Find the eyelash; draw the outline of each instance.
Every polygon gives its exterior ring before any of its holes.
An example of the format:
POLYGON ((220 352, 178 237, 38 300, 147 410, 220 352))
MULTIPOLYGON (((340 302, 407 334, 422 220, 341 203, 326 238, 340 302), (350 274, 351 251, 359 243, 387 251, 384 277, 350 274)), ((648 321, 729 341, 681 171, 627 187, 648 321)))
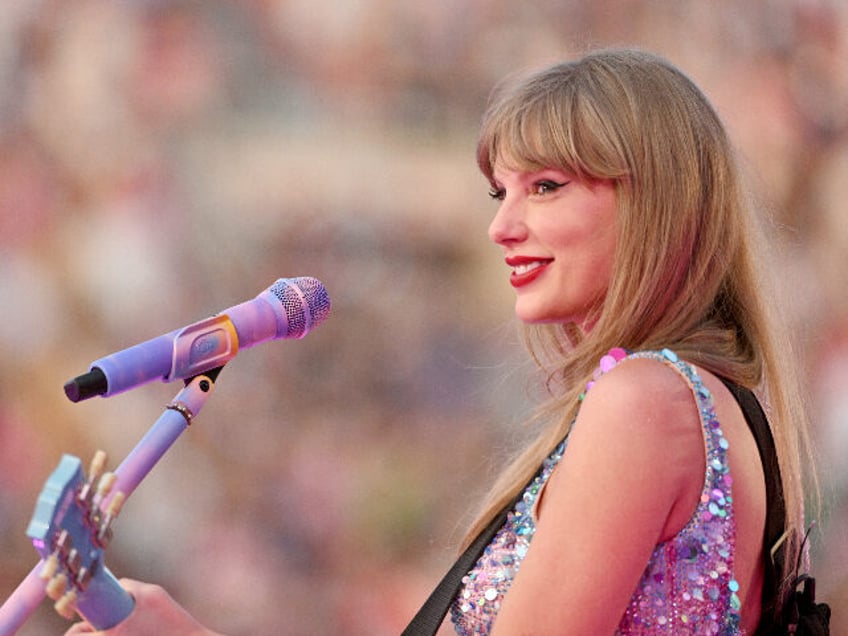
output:
MULTIPOLYGON (((544 179, 534 183, 531 190, 532 194, 539 196, 547 194, 567 185, 568 182, 561 183, 548 179, 544 179)), ((506 190, 503 188, 491 187, 488 194, 491 198, 499 201, 503 200, 506 194, 506 190)))
POLYGON ((545 179, 534 183, 532 188, 533 194, 542 195, 552 192, 566 185, 567 182, 560 183, 552 180, 545 179))

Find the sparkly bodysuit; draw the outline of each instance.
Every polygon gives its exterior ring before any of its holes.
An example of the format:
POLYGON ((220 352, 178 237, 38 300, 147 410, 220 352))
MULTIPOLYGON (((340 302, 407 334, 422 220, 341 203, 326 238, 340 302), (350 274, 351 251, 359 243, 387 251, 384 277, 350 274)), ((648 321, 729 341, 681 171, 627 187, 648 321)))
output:
MULTIPOLYGON (((697 404, 704 433, 706 456, 705 481, 700 501, 690 521, 675 537, 656 546, 616 631, 620 635, 648 634, 740 636, 738 586, 733 574, 735 527, 732 511, 731 482, 726 455, 728 446, 714 412, 711 395, 693 367, 668 350, 660 352, 640 352, 626 356, 657 359, 677 370, 690 385, 697 404)), ((477 563, 463 580, 463 584, 451 607, 451 616, 457 633, 464 636, 489 633, 500 606, 529 547, 535 530, 534 505, 544 485, 563 455, 566 444, 564 440, 547 459, 477 563)), ((627 355, 619 348, 601 360, 601 369, 607 371, 627 355)))

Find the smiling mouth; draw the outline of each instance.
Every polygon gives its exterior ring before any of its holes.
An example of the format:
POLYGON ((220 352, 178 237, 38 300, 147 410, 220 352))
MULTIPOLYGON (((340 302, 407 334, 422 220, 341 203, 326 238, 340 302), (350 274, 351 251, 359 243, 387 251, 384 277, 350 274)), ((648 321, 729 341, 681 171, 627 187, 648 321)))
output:
POLYGON ((550 261, 537 260, 537 261, 519 264, 513 266, 513 274, 517 276, 521 276, 527 273, 545 265, 550 261))
POLYGON ((510 261, 508 259, 507 264, 513 269, 509 280, 513 287, 520 287, 528 284, 535 280, 554 259, 522 260, 517 259, 510 261))

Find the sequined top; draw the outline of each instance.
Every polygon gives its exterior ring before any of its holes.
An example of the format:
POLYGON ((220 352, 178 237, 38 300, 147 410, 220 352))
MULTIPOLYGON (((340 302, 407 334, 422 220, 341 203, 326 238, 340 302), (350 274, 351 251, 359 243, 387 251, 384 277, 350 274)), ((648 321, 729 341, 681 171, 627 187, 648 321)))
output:
MULTIPOLYGON (((741 636, 738 585, 733 574, 735 538, 730 474, 727 459, 728 444, 715 414, 711 395, 694 368, 667 349, 660 352, 639 352, 626 356, 657 359, 677 370, 690 385, 697 404, 704 433, 706 453, 705 482, 700 501, 691 519, 675 537, 656 546, 616 630, 617 635, 651 634, 741 636)), ((543 486, 562 457, 566 446, 565 440, 549 456, 481 557, 463 580, 463 584, 451 607, 451 616, 456 632, 463 636, 489 633, 502 602, 529 547, 535 531, 534 506, 543 486)), ((627 355, 618 349, 619 355, 606 356, 601 366, 606 372, 627 355)))

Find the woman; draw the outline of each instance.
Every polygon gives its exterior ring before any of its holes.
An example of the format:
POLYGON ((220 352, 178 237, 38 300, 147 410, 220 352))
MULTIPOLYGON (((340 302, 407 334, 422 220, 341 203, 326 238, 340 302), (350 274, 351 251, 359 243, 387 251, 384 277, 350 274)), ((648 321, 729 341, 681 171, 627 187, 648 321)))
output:
POLYGON ((804 521, 799 454, 805 446, 804 420, 788 350, 770 322, 770 306, 756 271, 754 233, 724 128, 704 96, 686 76, 659 57, 636 51, 602 51, 543 70, 500 94, 485 115, 477 159, 500 205, 488 233, 504 252, 516 293, 516 314, 526 325, 530 350, 546 374, 551 397, 542 412, 544 431, 498 480, 470 538, 530 483, 519 505, 466 580, 451 613, 460 634, 752 633, 777 610, 774 598, 763 599, 764 565, 772 547, 763 542, 766 508, 764 474, 756 444, 738 404, 721 377, 769 396, 771 430, 776 444, 786 508, 786 558, 796 558, 804 521))
MULTIPOLYGON (((510 502, 519 501, 482 558, 467 575, 450 611, 459 634, 751 634, 780 607, 763 607, 765 567, 772 545, 763 545, 766 499, 763 468, 754 438, 723 378, 768 395, 770 424, 779 457, 786 508, 786 559, 798 556, 804 521, 800 454, 805 447, 804 419, 786 345, 770 323, 770 306, 756 270, 754 233, 725 131, 707 100, 689 79, 662 59, 640 51, 597 51, 580 60, 550 67, 503 91, 485 114, 477 159, 499 205, 488 235, 502 250, 530 350, 543 371, 551 396, 540 412, 540 435, 500 476, 469 536, 469 541, 510 502)), ((173 633, 210 634, 183 613, 161 589, 129 581, 138 609, 109 636, 141 634, 150 620, 173 633)), ((85 633, 84 623, 68 633, 85 633)))

